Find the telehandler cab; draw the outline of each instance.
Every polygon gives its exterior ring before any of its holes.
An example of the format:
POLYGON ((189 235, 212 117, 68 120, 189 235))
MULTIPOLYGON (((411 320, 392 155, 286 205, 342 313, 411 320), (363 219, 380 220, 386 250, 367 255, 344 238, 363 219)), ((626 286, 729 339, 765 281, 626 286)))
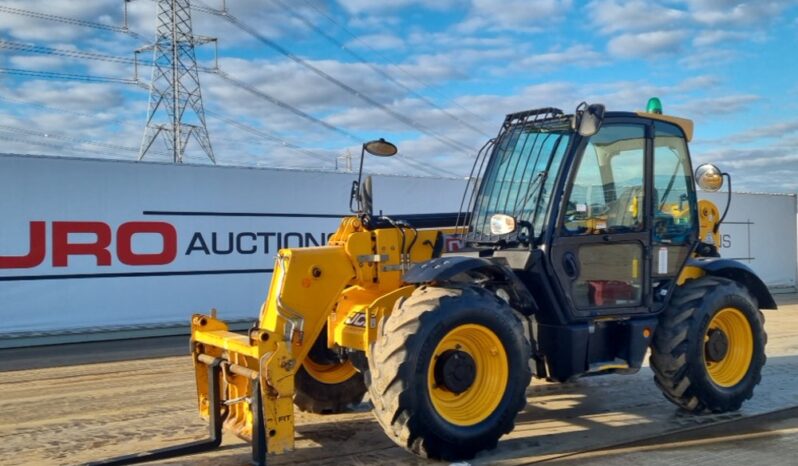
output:
MULTIPOLYGON (((707 191, 719 190, 726 175, 712 165, 700 165, 693 176, 687 143, 694 133, 692 121, 662 114, 658 99, 652 99, 646 112, 606 112, 602 105, 580 105, 571 116, 551 107, 507 115, 497 136, 484 146, 475 161, 459 214, 400 217, 375 216, 372 211, 370 178, 354 183, 355 216, 344 218, 327 246, 279 250, 269 291, 257 322, 246 336, 233 333, 214 315, 193 315, 191 342, 200 414, 210 420, 212 436, 205 447, 218 446, 223 427, 252 443, 253 464, 265 464, 265 455, 294 448, 294 408, 321 413, 339 412, 369 394, 375 416, 389 437, 409 451, 428 458, 461 460, 495 447, 500 437, 513 429, 516 414, 525 407, 530 377, 562 381, 585 375, 637 372, 648 349, 655 382, 669 400, 691 413, 736 411, 752 395, 764 365, 766 337, 761 310, 777 308, 765 284, 746 265, 720 257, 714 243, 722 219, 715 204, 696 200, 695 183, 707 191), (444 250, 455 234, 462 246, 452 253, 444 250)), ((364 150, 377 155, 394 155, 396 147, 382 140, 364 144, 364 150)))

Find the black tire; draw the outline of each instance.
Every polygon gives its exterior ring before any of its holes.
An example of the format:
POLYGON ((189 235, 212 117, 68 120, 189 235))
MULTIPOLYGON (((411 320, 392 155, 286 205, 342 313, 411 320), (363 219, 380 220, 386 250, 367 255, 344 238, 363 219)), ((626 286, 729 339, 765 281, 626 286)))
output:
MULTIPOLYGON (((343 412, 362 402, 364 396, 367 390, 363 374, 355 371, 352 376, 338 383, 326 383, 312 375, 313 370, 308 370, 305 362, 298 370, 295 376, 295 389, 294 404, 300 411, 318 414, 335 414, 343 412)), ((322 342, 326 342, 326 326, 317 341, 307 356, 308 363, 318 368, 333 368, 343 365, 351 366, 351 362, 339 360, 333 352, 328 350, 322 342)))
POLYGON ((369 360, 370 385, 369 392, 376 417, 385 431, 397 444, 422 457, 454 461, 473 458, 480 451, 495 448, 500 437, 512 431, 517 413, 527 405, 525 393, 531 378, 529 366, 530 344, 524 335, 523 324, 507 304, 488 291, 473 286, 449 287, 421 286, 407 299, 397 304, 392 314, 380 326, 378 339, 372 348, 372 356, 369 360), (471 425, 456 425, 445 420, 436 410, 431 401, 428 386, 428 373, 435 348, 444 336, 453 329, 468 324, 477 324, 488 328, 500 341, 507 355, 508 375, 504 392, 496 408, 483 420, 471 425))
POLYGON ((761 372, 766 360, 764 348, 768 339, 764 329, 764 315, 759 311, 756 301, 742 284, 725 278, 717 277, 703 277, 687 282, 675 290, 668 308, 661 316, 652 343, 650 364, 655 376, 655 382, 662 391, 666 398, 685 410, 696 413, 706 412, 719 413, 738 410, 743 402, 751 398, 755 387, 761 381, 761 372), (723 387, 712 381, 705 362, 704 338, 710 322, 717 312, 729 306, 742 312, 752 331, 753 350, 747 371, 740 381, 731 386, 723 387))

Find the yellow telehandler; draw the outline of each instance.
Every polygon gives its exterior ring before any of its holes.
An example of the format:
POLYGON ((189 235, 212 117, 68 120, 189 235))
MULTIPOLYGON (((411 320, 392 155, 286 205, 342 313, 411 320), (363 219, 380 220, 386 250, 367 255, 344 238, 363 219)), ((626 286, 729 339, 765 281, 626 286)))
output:
POLYGON ((252 464, 265 464, 267 453, 282 453, 294 448, 294 409, 333 414, 361 401, 368 392, 375 416, 390 438, 412 453, 434 459, 463 460, 496 446, 500 437, 513 429, 516 414, 525 407, 530 377, 562 381, 589 374, 632 373, 640 369, 648 348, 655 382, 669 400, 689 412, 724 412, 738 409, 752 395, 764 364, 766 338, 761 310, 777 308, 765 284, 744 264, 720 257, 714 243, 722 217, 714 203, 696 200, 695 183, 707 191, 719 191, 727 174, 706 163, 693 172, 687 145, 693 134, 692 121, 662 114, 660 100, 653 98, 646 112, 607 112, 601 104, 581 104, 572 115, 551 107, 507 115, 497 136, 479 151, 458 214, 393 217, 372 214, 371 178, 361 179, 364 153, 387 157, 396 153, 396 147, 382 139, 365 144, 350 203, 355 214, 344 219, 326 246, 279 250, 267 297, 256 323, 246 335, 234 333, 215 315, 194 314, 190 325, 199 412, 210 421, 211 438, 207 441, 111 460, 113 464, 147 461, 217 447, 224 429, 252 443, 252 464), (459 240, 456 252, 445 246, 459 240))

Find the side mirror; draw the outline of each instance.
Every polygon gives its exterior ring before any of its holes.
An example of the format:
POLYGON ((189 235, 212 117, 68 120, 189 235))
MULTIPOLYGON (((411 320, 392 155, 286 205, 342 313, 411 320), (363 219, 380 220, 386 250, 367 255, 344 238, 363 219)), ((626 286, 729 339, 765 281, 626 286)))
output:
POLYGON ((697 184, 703 191, 710 192, 715 192, 721 189, 723 185, 723 174, 717 166, 707 163, 699 166, 695 172, 695 180, 697 184))
POLYGON ((381 157, 390 157, 395 155, 398 151, 397 146, 389 142, 382 138, 368 142, 363 145, 364 150, 370 154, 381 157))
POLYGON ((602 125, 605 112, 605 108, 603 104, 593 104, 589 105, 584 102, 577 107, 574 118, 574 127, 580 136, 589 137, 597 133, 602 125))
POLYGON ((372 201, 371 176, 368 177, 361 183, 363 172, 364 154, 367 152, 372 155, 382 157, 390 157, 397 154, 398 150, 396 145, 382 138, 362 144, 359 169, 358 174, 358 179, 352 183, 350 194, 350 210, 352 213, 365 214, 371 217, 373 203, 372 201))

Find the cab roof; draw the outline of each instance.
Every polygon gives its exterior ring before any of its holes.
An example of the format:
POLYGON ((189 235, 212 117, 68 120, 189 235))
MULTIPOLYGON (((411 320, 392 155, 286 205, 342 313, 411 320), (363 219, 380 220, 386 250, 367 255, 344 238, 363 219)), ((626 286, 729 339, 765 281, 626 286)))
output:
POLYGON ((653 120, 667 122, 676 125, 684 132, 685 138, 689 143, 692 140, 694 132, 694 124, 692 120, 684 118, 669 115, 654 113, 640 111, 634 112, 611 112, 609 111, 605 113, 605 118, 615 116, 615 117, 626 116, 636 116, 653 120))
MULTIPOLYGON (((558 108, 552 107, 548 107, 507 114, 503 126, 504 129, 517 124, 523 125, 529 123, 548 121, 558 121, 563 122, 573 117, 573 114, 566 114, 558 108)), ((608 111, 604 114, 604 118, 613 117, 638 117, 670 123, 679 127, 683 132, 687 141, 692 141, 694 129, 694 124, 692 120, 674 116, 648 112, 639 111, 635 112, 615 111, 608 111)))

